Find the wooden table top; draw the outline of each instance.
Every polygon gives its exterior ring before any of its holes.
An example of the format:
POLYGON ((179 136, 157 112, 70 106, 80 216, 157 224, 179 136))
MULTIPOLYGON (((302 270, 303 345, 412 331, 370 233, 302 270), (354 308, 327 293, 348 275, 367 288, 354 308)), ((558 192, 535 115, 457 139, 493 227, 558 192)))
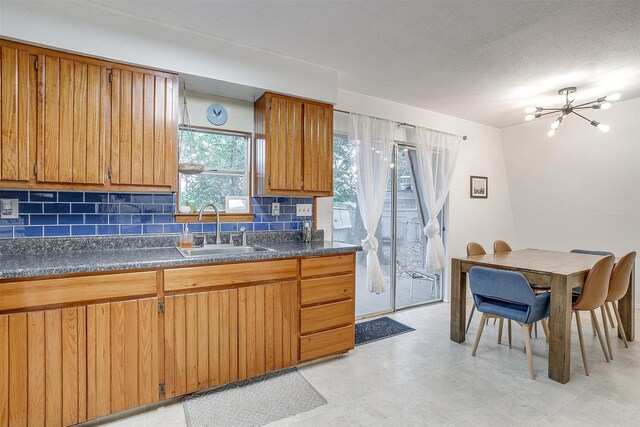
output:
POLYGON ((596 255, 533 249, 523 249, 500 253, 480 255, 467 257, 457 257, 453 259, 465 262, 470 262, 475 265, 485 265, 488 267, 502 267, 506 269, 523 270, 542 273, 550 273, 562 275, 569 275, 588 272, 602 256, 596 255))

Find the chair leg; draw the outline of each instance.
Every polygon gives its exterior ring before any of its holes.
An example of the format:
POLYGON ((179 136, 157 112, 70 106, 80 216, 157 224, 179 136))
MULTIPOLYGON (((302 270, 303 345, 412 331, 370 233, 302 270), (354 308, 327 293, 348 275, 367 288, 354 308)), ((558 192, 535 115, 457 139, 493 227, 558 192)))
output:
MULTIPOLYGON (((530 340, 532 337, 533 324, 523 324, 522 326, 527 328, 528 332, 528 336, 530 340)), ((525 345, 523 347, 523 352, 526 353, 527 351, 526 342, 525 345)))
POLYGON ((612 302, 613 311, 614 311, 617 321, 619 330, 623 340, 626 349, 627 347, 628 349, 628 344, 626 336, 626 333, 623 326, 616 302, 612 302))
POLYGON ((610 310, 608 306, 607 302, 605 302, 604 305, 609 321, 610 326, 611 328, 615 328, 614 321, 610 310))
POLYGON ((468 332, 475 310, 476 307, 475 302, 474 302, 468 319, 465 331, 465 333, 468 332))
POLYGON ((483 314, 480 321, 479 329, 477 333, 472 352, 472 356, 476 355, 477 348, 484 328, 485 322, 489 318, 484 314, 483 314))
POLYGON ((607 350, 609 354, 610 359, 613 360, 613 357, 612 348, 609 330, 609 329, 607 321, 606 309, 605 311, 606 301, 600 308, 603 321, 603 324, 605 335, 607 347, 607 350))
POLYGON ((590 313, 592 326, 592 330, 593 336, 596 336, 596 319, 594 314, 592 313, 590 313))
POLYGON ((494 318, 494 320, 493 324, 495 325, 497 320, 497 318, 494 318))
POLYGON ((550 341, 549 340, 549 330, 546 319, 542 319, 541 322, 546 339, 546 342, 550 341))
POLYGON ((512 334, 511 319, 509 319, 508 322, 508 335, 509 349, 513 348, 512 347, 512 334))
POLYGON ((588 363, 587 364, 586 350, 584 344, 580 314, 578 311, 573 311, 574 315, 575 315, 580 346, 583 363, 586 375, 589 376, 588 363))
MULTIPOLYGON (((602 335, 598 322, 596 320, 595 325, 596 331, 599 341, 607 362, 610 362, 610 358, 606 347, 606 344, 602 335)), ((592 315, 595 319, 595 310, 591 310, 592 315)))
POLYGON ((527 356, 528 366, 531 380, 535 380, 534 368, 533 363, 533 358, 531 346, 531 339, 530 337, 531 325, 524 324, 523 329, 525 344, 525 348, 527 356))
POLYGON ((537 323, 538 322, 534 323, 533 328, 534 326, 534 334, 535 338, 538 338, 538 332, 537 323))
POLYGON ((504 323, 504 319, 502 318, 499 319, 498 336, 498 344, 501 344, 503 328, 504 323))

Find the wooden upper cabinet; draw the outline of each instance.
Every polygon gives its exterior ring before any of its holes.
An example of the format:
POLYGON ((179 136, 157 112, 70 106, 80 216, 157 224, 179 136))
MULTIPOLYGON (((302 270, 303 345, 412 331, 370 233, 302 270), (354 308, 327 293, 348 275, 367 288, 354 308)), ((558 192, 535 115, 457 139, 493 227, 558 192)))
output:
POLYGON ((177 76, 163 73, 143 72, 114 68, 112 72, 111 93, 111 122, 110 167, 111 183, 119 185, 164 187, 177 189, 177 115, 178 83, 177 76))
POLYGON ((178 76, 174 74, 121 64, 0 39, 0 187, 85 190, 126 190, 177 191, 178 127, 178 76))
POLYGON ((35 157, 33 150, 36 133, 36 111, 37 77, 35 68, 36 56, 31 54, 27 51, 12 47, 2 46, 0 52, 0 181, 27 181, 31 178, 35 157))
POLYGON ((327 196, 332 194, 332 173, 333 107, 329 105, 267 92, 255 104, 255 191, 257 195, 290 195, 327 196))
POLYGON ((109 110, 108 71, 106 67, 91 63, 49 55, 39 55, 38 63, 39 105, 38 161, 37 178, 39 182, 59 183, 100 184, 104 183, 104 148, 108 131, 107 126, 109 110))
POLYGON ((326 195, 332 194, 333 184, 333 107, 329 105, 310 103, 304 103, 304 187, 305 191, 326 195))

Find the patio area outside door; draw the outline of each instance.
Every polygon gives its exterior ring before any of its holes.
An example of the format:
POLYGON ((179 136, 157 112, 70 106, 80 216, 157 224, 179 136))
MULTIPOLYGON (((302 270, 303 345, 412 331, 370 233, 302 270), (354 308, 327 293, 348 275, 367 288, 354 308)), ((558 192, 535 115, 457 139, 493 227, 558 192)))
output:
MULTIPOLYGON (((375 234, 379 242, 378 254, 384 277, 386 292, 379 294, 368 292, 366 281, 366 254, 359 251, 356 256, 356 318, 368 317, 411 306, 442 300, 442 281, 439 275, 428 275, 424 270, 426 239, 422 230, 424 226, 424 206, 420 200, 418 187, 413 177, 413 157, 416 151, 410 146, 396 143, 391 154, 393 166, 388 180, 386 198, 383 212, 375 234)), ((359 245, 366 234, 361 219, 353 184, 354 177, 349 145, 346 137, 338 135, 334 138, 334 196, 333 219, 333 241, 359 245)), ((441 215, 440 223, 444 224, 441 215)))

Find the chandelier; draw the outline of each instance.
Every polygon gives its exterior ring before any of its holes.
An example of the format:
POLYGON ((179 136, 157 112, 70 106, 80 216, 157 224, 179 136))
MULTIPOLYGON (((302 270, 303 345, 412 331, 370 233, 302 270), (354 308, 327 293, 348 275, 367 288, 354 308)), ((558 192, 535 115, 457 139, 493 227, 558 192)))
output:
POLYGON ((567 87, 559 90, 558 95, 565 96, 565 105, 557 108, 527 107, 525 110, 526 115, 524 120, 529 121, 548 115, 560 113, 559 117, 551 124, 551 128, 547 134, 548 137, 552 137, 566 116, 572 113, 587 121, 593 126, 603 132, 608 132, 611 127, 595 120, 591 120, 579 113, 577 110, 592 109, 609 109, 611 106, 611 102, 621 99, 621 93, 616 93, 599 98, 595 100, 577 105, 573 105, 575 98, 573 94, 577 91, 577 87, 567 87))

